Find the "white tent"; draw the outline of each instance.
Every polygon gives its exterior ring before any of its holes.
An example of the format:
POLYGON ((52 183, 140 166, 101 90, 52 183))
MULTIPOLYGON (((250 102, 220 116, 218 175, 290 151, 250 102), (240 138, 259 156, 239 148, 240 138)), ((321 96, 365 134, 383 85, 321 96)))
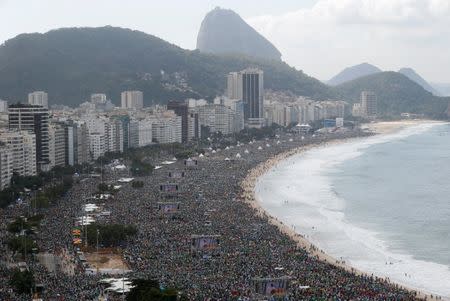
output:
POLYGON ((292 142, 294 140, 291 138, 290 137, 289 142, 292 142))
POLYGON ((248 149, 245 149, 244 153, 248 154, 249 153, 248 149))
POLYGON ((259 145, 258 150, 262 150, 262 147, 260 146, 259 145))
POLYGON ((237 153, 236 156, 236 158, 241 158, 241 157, 240 153, 237 153))
POLYGON ((270 144, 266 144, 266 147, 270 147, 270 144))
POLYGON ((226 161, 230 161, 230 158, 226 157, 225 160, 226 161))
POLYGON ((204 157, 204 155, 202 154, 200 154, 199 157, 200 158, 204 157))

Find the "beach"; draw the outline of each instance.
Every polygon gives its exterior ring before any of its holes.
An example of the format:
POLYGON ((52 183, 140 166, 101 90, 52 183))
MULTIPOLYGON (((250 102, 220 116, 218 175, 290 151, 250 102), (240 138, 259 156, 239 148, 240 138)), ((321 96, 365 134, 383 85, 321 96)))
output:
MULTIPOLYGON (((284 233, 290 236, 301 247, 308 251, 310 255, 358 275, 370 275, 351 266, 343 260, 339 260, 327 254, 322 250, 313 245, 310 241, 307 236, 302 233, 298 233, 294 227, 283 222, 267 213, 261 205, 261 201, 256 194, 255 191, 258 180, 265 174, 280 163, 295 155, 301 155, 307 151, 311 150, 312 146, 300 147, 278 155, 259 165, 251 171, 245 179, 242 184, 244 191, 244 200, 251 206, 257 210, 260 214, 269 218, 269 222, 277 226, 284 233)), ((384 135, 393 134, 403 129, 417 125, 433 123, 433 121, 421 120, 404 120, 406 121, 384 122, 372 123, 364 125, 363 127, 380 135, 384 135)), ((340 140, 336 141, 328 142, 312 147, 321 147, 321 148, 344 143, 349 142, 348 140, 340 140)), ((413 292, 417 292, 419 297, 424 298, 431 298, 430 294, 409 288, 403 285, 401 286, 413 292)), ((351 138, 354 139, 361 139, 359 138, 351 138)))

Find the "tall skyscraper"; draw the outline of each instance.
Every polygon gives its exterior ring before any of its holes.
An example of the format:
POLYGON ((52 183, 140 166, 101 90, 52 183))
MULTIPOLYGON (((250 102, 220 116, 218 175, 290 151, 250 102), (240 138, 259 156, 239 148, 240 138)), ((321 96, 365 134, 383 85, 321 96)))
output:
POLYGON ((44 171, 48 170, 49 164, 49 110, 41 106, 21 104, 9 105, 8 117, 9 115, 9 128, 29 132, 35 134, 36 138, 36 158, 37 170, 44 171))
POLYGON ((258 69, 246 69, 242 71, 230 73, 227 78, 227 93, 229 98, 242 100, 244 107, 244 119, 247 127, 261 127, 264 123, 264 86, 263 71, 258 69))
POLYGON ((121 93, 121 107, 125 109, 134 109, 138 110, 143 108, 143 93, 140 91, 125 91, 121 93))
POLYGON ((376 118, 377 114, 377 97, 375 93, 370 91, 363 91, 361 94, 361 108, 362 114, 364 117, 371 118, 376 118))
POLYGON ((175 114, 181 117, 181 124, 182 142, 187 144, 188 140, 188 123, 189 111, 188 104, 185 102, 170 101, 167 105, 167 110, 171 110, 175 112, 175 114))
POLYGON ((28 104, 33 105, 41 106, 47 109, 48 109, 48 95, 46 92, 42 91, 34 91, 36 92, 29 93, 28 96, 28 104))

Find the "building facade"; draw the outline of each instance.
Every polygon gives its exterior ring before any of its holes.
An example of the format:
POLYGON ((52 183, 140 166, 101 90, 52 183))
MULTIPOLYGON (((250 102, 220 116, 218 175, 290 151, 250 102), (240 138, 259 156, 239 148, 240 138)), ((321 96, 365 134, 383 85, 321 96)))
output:
POLYGON ((48 95, 46 92, 42 91, 34 91, 36 92, 29 93, 28 96, 28 104, 37 106, 41 106, 47 109, 48 109, 48 95))
POLYGON ((35 154, 36 152, 36 159, 37 169, 40 171, 48 171, 50 162, 49 153, 49 110, 41 106, 20 104, 10 105, 8 110, 9 124, 9 129, 23 131, 27 131, 35 135, 36 147, 35 154))
POLYGON ((3 144, 8 146, 8 150, 11 157, 11 166, 12 172, 17 174, 21 176, 33 176, 37 174, 36 153, 36 139, 34 134, 28 131, 10 130, 4 130, 0 132, 0 140, 3 144))
POLYGON ((139 91, 125 91, 121 93, 121 107, 124 109, 131 109, 138 110, 143 108, 143 92, 139 91))

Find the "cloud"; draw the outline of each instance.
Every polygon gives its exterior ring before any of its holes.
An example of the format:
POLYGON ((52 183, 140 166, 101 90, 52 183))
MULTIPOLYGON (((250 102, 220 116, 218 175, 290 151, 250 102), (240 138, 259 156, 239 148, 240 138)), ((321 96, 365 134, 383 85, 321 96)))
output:
POLYGON ((312 8, 298 10, 281 15, 267 15, 250 18, 247 22, 269 39, 279 48, 287 62, 299 67, 312 74, 327 79, 350 64, 355 64, 367 61, 378 64, 383 68, 392 69, 407 65, 423 69, 429 76, 450 78, 450 71, 444 71, 440 69, 450 70, 450 62, 448 58, 439 63, 429 64, 434 52, 450 47, 450 0, 318 0, 312 8), (433 73, 433 67, 442 71, 433 73))

